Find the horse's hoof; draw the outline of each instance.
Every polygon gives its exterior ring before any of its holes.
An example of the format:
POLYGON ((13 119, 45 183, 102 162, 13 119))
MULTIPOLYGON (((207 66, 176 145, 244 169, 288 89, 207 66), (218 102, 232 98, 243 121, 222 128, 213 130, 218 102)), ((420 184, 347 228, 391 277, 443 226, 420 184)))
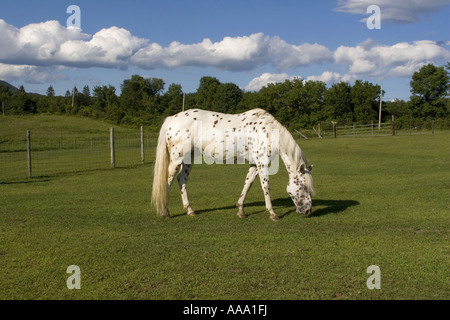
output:
POLYGON ((276 215, 270 215, 270 220, 274 221, 278 221, 281 219, 276 215))
POLYGON ((247 217, 245 213, 241 212, 239 212, 238 211, 237 216, 242 219, 247 217))
POLYGON ((197 216, 197 215, 194 211, 190 211, 189 213, 188 211, 188 216, 193 217, 197 216))

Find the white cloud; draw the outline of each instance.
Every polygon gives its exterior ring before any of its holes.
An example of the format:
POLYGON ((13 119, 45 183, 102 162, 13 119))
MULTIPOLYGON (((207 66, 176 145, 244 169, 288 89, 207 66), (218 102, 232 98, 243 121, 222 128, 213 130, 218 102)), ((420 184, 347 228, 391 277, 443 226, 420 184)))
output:
POLYGON ((160 67, 205 66, 234 71, 251 70, 259 66, 271 64, 281 70, 306 65, 328 61, 332 60, 332 54, 329 49, 322 45, 305 43, 297 46, 288 43, 278 37, 270 37, 260 32, 249 36, 235 37, 225 37, 222 41, 216 42, 206 39, 199 43, 189 45, 173 42, 165 49, 158 44, 153 43, 140 50, 133 56, 132 61, 136 66, 147 69, 151 69, 160 67))
POLYGON ((210 39, 204 39, 202 42, 188 45, 177 42, 172 42, 168 47, 164 48, 158 44, 153 43, 141 49, 133 56, 132 61, 134 65, 146 69, 151 69, 161 67, 167 67, 169 68, 187 66, 209 66, 233 71, 240 70, 251 70, 258 66, 266 63, 270 59, 269 54, 270 38, 262 33, 257 33, 249 36, 235 37, 225 37, 222 41, 213 43, 210 39))
POLYGON ((286 73, 276 74, 269 73, 265 73, 260 76, 255 78, 249 82, 249 83, 245 88, 246 91, 259 91, 262 87, 266 86, 271 83, 278 83, 283 82, 286 80, 292 80, 296 78, 300 78, 302 77, 294 76, 290 76, 286 73))
POLYGON ((342 75, 339 73, 329 71, 325 71, 320 75, 316 76, 312 75, 313 76, 308 76, 306 80, 309 81, 321 81, 329 85, 343 81, 344 82, 348 82, 355 81, 356 79, 355 75, 349 74, 342 75))
MULTIPOLYGON (((343 75, 328 70, 320 75, 312 75, 307 79, 315 79, 331 83, 335 81, 349 81, 359 77, 395 77, 410 76, 426 63, 443 63, 450 59, 449 41, 438 41, 423 40, 410 43, 402 42, 391 45, 378 44, 369 39, 355 46, 342 45, 333 52, 323 45, 316 43, 291 44, 276 36, 270 36, 260 33, 237 37, 226 37, 216 43, 207 38, 198 43, 188 44, 173 42, 166 47, 132 35, 128 30, 116 27, 105 28, 92 35, 85 34, 80 29, 63 27, 57 20, 31 24, 17 28, 0 19, 0 77, 5 80, 26 77, 27 81, 37 81, 54 77, 62 77, 58 67, 83 67, 122 68, 133 67, 145 69, 189 67, 209 67, 233 71, 250 71, 263 66, 274 68, 277 73, 266 73, 254 79, 247 85, 246 90, 257 90, 271 82, 278 82, 293 78, 284 72, 300 67, 326 63, 334 63, 345 67, 349 70, 343 75)), ((341 7, 353 5, 355 11, 359 2, 350 0, 341 3, 341 7)))
POLYGON ((424 40, 411 43, 403 42, 395 44, 391 46, 374 44, 370 39, 354 47, 340 46, 334 53, 334 57, 335 63, 339 64, 348 65, 350 73, 357 75, 384 76, 392 75, 399 76, 409 76, 415 71, 426 63, 431 63, 450 59, 450 51, 441 46, 435 41, 424 40))
POLYGON ((17 80, 22 78, 28 83, 36 83, 49 82, 51 81, 64 79, 67 77, 61 73, 61 67, 45 67, 25 65, 14 65, 4 64, 0 63, 0 79, 5 79, 9 81, 17 80))
POLYGON ((73 65, 81 67, 127 67, 130 62, 130 58, 144 45, 149 41, 131 35, 129 31, 122 28, 114 27, 101 30, 93 35, 91 40, 87 41, 79 40, 71 40, 64 42, 54 56, 56 62, 65 65, 73 65))
POLYGON ((286 42, 278 37, 273 37, 271 40, 271 56, 274 56, 276 60, 274 64, 280 69, 286 69, 301 66, 332 61, 332 52, 326 47, 316 43, 312 44, 306 43, 299 45, 293 45, 286 42))
POLYGON ((0 19, 0 42, 9 44, 0 46, 0 62, 18 65, 29 65, 44 66, 59 65, 83 67, 119 67, 128 65, 130 57, 148 41, 131 35, 129 31, 116 27, 101 30, 92 36, 82 33, 81 29, 62 27, 57 20, 27 25, 19 29, 0 19))
POLYGON ((0 42, 9 44, 0 46, 0 62, 15 64, 44 65, 49 65, 54 64, 54 56, 65 42, 70 41, 80 41, 85 39, 89 36, 82 33, 81 29, 67 28, 63 27, 56 21, 49 21, 41 23, 36 23, 27 25, 19 29, 11 25, 7 24, 4 20, 0 19, 0 42))
MULTIPOLYGON (((381 10, 381 22, 390 21, 400 23, 414 23, 420 21, 423 16, 427 16, 450 4, 450 0, 394 0, 396 1, 388 0, 338 0, 338 6, 333 10, 340 12, 370 16, 366 12, 369 5, 378 5, 381 10)), ((367 16, 361 20, 362 22, 366 21, 367 16)))
POLYGON ((82 33, 81 29, 64 27, 57 21, 50 21, 26 25, 20 29, 13 26, 0 19, 0 41, 9 45, 0 47, 0 62, 12 64, 46 66, 57 65, 83 67, 105 67, 109 68, 134 66, 145 69, 187 67, 195 66, 202 67, 211 67, 233 71, 252 70, 263 65, 271 65, 281 70, 319 63, 332 61, 332 52, 326 47, 316 43, 290 44, 276 36, 272 37, 259 33, 237 37, 226 37, 217 42, 213 42, 209 39, 205 39, 201 42, 192 44, 184 44, 175 41, 166 47, 132 35, 129 31, 122 28, 114 27, 103 29, 92 35, 82 33))

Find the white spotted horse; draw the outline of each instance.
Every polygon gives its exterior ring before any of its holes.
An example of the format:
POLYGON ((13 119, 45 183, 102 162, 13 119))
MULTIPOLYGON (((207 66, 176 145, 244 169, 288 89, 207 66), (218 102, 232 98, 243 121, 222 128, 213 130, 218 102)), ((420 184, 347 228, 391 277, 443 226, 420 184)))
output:
POLYGON ((261 109, 253 109, 240 114, 228 114, 196 109, 191 109, 166 118, 161 128, 157 145, 152 194, 152 202, 158 214, 164 217, 170 217, 168 208, 170 188, 177 174, 183 205, 189 216, 196 215, 189 202, 186 186, 193 163, 201 163, 201 157, 207 164, 213 161, 217 163, 251 163, 243 189, 237 203, 238 211, 238 217, 245 217, 243 209, 244 201, 249 190, 258 174, 264 194, 266 207, 270 214, 270 219, 274 221, 279 219, 272 206, 270 195, 269 176, 273 170, 273 163, 281 157, 286 167, 289 177, 287 190, 296 207, 296 212, 307 216, 311 213, 312 203, 311 197, 314 193, 314 185, 311 173, 311 169, 302 151, 288 130, 277 121, 271 114, 261 109))

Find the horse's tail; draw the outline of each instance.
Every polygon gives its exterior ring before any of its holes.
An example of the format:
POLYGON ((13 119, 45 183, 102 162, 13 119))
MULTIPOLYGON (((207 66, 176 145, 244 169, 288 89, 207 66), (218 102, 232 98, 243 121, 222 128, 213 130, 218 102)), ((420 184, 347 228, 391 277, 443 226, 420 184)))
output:
POLYGON ((168 191, 168 178, 169 154, 166 143, 165 137, 166 133, 167 125, 169 118, 167 118, 162 126, 159 134, 158 143, 156 151, 156 158, 154 168, 154 172, 152 194, 152 205, 155 207, 157 214, 163 216, 168 214, 168 200, 169 196, 168 191))

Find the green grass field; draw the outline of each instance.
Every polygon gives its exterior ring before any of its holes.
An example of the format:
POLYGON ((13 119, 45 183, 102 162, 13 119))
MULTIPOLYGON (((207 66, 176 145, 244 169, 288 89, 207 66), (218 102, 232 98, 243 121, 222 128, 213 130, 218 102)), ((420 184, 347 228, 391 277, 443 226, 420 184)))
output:
MULTIPOLYGON (((271 177, 271 192, 275 210, 282 219, 278 222, 270 222, 259 182, 255 182, 246 201, 247 219, 237 219, 235 204, 243 186, 248 167, 244 165, 194 165, 188 186, 191 203, 199 216, 190 218, 184 214, 177 186, 172 187, 170 208, 173 218, 166 220, 157 217, 150 204, 154 150, 156 135, 152 135, 147 164, 108 169, 48 174, 0 183, 0 299, 450 299, 449 249, 450 205, 450 132, 438 131, 434 135, 426 134, 376 138, 351 138, 300 140, 299 144, 314 167, 313 172, 317 193, 313 200, 313 213, 309 218, 298 215, 286 191, 287 174, 283 166, 277 175, 271 177), (65 271, 69 265, 78 265, 81 271, 81 290, 69 290, 65 284, 69 276, 65 271), (381 289, 368 290, 366 282, 370 275, 366 271, 370 265, 380 266, 381 289)), ((94 122, 107 132, 109 125, 97 121, 74 118, 50 116, 46 118, 48 129, 63 121, 66 127, 55 131, 82 132, 94 122)), ((41 117, 10 118, 6 116, 1 122, 0 133, 14 131, 4 123, 16 121, 33 128, 40 125, 41 117)))

